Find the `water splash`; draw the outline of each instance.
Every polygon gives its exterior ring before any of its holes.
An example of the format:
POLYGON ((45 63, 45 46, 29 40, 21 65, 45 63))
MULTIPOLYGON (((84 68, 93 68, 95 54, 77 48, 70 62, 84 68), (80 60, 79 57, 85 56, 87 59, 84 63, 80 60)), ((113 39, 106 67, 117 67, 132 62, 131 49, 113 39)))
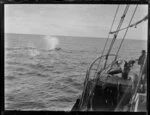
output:
POLYGON ((28 42, 27 48, 28 54, 30 57, 34 57, 38 55, 40 55, 40 51, 39 51, 34 43, 30 42, 29 44, 28 42))
POLYGON ((29 50, 30 56, 34 57, 40 54, 40 52, 36 49, 31 49, 33 50, 29 50))
POLYGON ((44 36, 46 37, 44 38, 47 44, 49 50, 54 50, 57 46, 59 44, 59 40, 55 37, 48 36, 44 36))

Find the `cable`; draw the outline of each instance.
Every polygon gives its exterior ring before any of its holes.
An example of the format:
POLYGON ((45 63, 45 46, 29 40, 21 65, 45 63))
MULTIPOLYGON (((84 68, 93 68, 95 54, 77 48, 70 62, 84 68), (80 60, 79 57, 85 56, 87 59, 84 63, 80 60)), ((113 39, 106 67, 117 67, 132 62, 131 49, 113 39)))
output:
MULTIPOLYGON (((110 36, 110 33, 114 24, 119 8, 119 5, 118 5, 115 13, 113 21, 111 25, 110 31, 109 31, 107 39, 105 43, 104 48, 101 55, 103 55, 107 44, 108 40, 110 36)), ((100 58, 95 74, 96 74, 97 71, 99 67, 101 60, 100 58)), ((94 74, 94 76, 95 76, 95 75, 94 74)))
POLYGON ((105 44, 102 54, 102 56, 104 52, 109 38, 110 34, 111 31, 115 21, 116 17, 119 7, 119 5, 118 5, 114 18, 109 32, 107 39, 105 43, 105 44))
MULTIPOLYGON (((129 8, 129 5, 127 5, 122 16, 119 24, 117 30, 119 30, 123 22, 127 12, 129 8)), ((87 101, 89 101, 92 95, 95 88, 96 84, 98 80, 97 81, 98 77, 97 75, 95 79, 96 81, 96 82, 93 86, 91 92, 87 98, 87 101)), ((117 32, 114 37, 111 44, 110 45, 109 51, 108 52, 106 56, 108 59, 108 56, 114 43, 117 36, 118 32, 117 32)), ((107 59, 106 58, 105 65, 107 63, 107 59)), ((97 70, 96 70, 95 74, 96 74, 97 70)), ((82 107, 82 102, 81 105, 82 107)), ((99 63, 100 63, 100 62, 99 61, 99 63)), ((96 75, 94 75, 94 76, 95 76, 96 75)))
MULTIPOLYGON (((106 56, 106 60, 103 68, 105 68, 107 63, 108 57, 110 53, 116 39, 119 32, 117 32, 114 34, 114 38, 113 38, 109 48, 108 52, 106 56)), ((122 16, 116 31, 118 31, 120 29, 125 17, 127 12, 129 8, 129 5, 127 5, 122 16)))
MULTIPOLYGON (((120 45, 116 54, 116 56, 114 60, 115 62, 118 56, 118 52, 119 53, 121 47, 124 40, 129 28, 127 28, 124 35, 120 45)), ((130 25, 132 21, 138 6, 137 4, 136 6, 130 21, 128 25, 129 26, 130 25)), ((119 31, 118 30, 118 32, 119 32, 119 31)))
POLYGON ((115 33, 126 29, 137 25, 148 19, 148 15, 146 16, 142 19, 133 24, 130 25, 117 31, 113 31, 109 33, 111 34, 114 34, 115 33))

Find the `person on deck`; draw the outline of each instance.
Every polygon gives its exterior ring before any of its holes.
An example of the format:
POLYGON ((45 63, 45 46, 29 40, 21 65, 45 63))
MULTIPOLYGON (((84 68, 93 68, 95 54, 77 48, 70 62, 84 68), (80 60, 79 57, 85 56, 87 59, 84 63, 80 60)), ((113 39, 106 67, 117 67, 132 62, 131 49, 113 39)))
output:
POLYGON ((144 61, 141 69, 141 75, 140 88, 139 87, 140 92, 145 93, 147 88, 147 81, 146 83, 147 79, 147 57, 145 57, 145 64, 144 61))
POLYGON ((138 65, 142 66, 140 67, 140 71, 141 70, 144 63, 144 61, 146 57, 146 52, 147 51, 143 50, 141 51, 141 55, 138 60, 138 65))
POLYGON ((126 61, 125 62, 122 74, 122 78, 124 79, 128 79, 128 76, 130 69, 129 63, 126 61))

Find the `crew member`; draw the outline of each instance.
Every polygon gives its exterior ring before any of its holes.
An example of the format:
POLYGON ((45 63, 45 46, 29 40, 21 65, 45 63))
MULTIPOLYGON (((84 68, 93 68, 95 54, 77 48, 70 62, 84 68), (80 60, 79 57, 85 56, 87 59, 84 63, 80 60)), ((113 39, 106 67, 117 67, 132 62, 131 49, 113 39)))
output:
POLYGON ((138 60, 138 65, 142 66, 140 67, 140 71, 141 70, 144 63, 145 57, 146 57, 146 53, 145 50, 142 50, 141 53, 141 55, 138 60))
POLYGON ((130 66, 128 62, 126 61, 125 60, 124 68, 122 74, 123 79, 128 79, 128 75, 130 70, 130 66))

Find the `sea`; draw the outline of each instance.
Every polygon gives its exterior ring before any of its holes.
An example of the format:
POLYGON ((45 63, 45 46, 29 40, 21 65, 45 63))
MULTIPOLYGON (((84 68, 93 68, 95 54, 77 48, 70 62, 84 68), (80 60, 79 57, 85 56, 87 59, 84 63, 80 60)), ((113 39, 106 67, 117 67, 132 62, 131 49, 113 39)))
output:
MULTIPOLYGON (((86 75, 86 71, 90 65, 97 57, 101 56, 106 40, 106 38, 83 37, 73 36, 59 36, 43 35, 21 34, 13 34, 7 33, 4 40, 5 52, 4 58, 5 60, 4 68, 5 72, 4 80, 5 86, 4 85, 5 97, 5 110, 42 111, 40 110, 49 111, 70 111, 79 95, 81 95, 83 88, 83 83, 86 75)), ((128 60, 133 59, 137 59, 141 54, 141 50, 147 50, 147 41, 129 39, 125 39, 121 48, 119 52, 119 58, 128 60)), ((121 39, 117 39, 111 52, 114 55, 118 49, 121 39)), ((111 38, 107 44, 105 53, 107 52, 111 41, 111 38)))

